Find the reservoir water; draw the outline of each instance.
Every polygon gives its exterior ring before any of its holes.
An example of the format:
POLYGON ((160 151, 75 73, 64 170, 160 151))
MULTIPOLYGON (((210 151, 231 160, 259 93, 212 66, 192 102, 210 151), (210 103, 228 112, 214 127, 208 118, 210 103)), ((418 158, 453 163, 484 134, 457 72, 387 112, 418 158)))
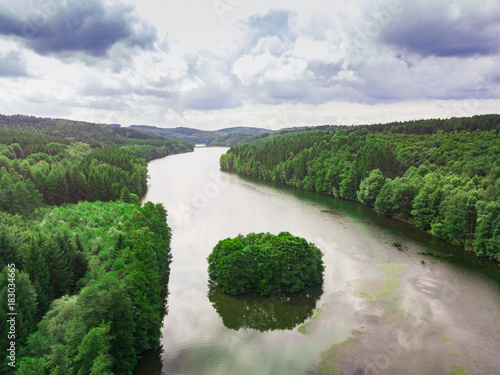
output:
POLYGON ((500 374, 500 275, 498 265, 482 261, 467 253, 402 223, 383 219, 361 205, 219 171, 218 159, 226 148, 198 148, 192 153, 170 156, 149 163, 149 189, 145 199, 165 205, 172 230, 172 263, 169 285, 168 312, 164 319, 162 350, 146 353, 136 370, 136 374, 251 375, 330 374, 480 374, 500 374), (294 295, 274 295, 266 298, 249 295, 235 297, 226 295, 208 282, 206 258, 219 240, 253 232, 270 232, 277 235, 282 230, 305 238, 323 250, 326 268, 323 285, 294 295))

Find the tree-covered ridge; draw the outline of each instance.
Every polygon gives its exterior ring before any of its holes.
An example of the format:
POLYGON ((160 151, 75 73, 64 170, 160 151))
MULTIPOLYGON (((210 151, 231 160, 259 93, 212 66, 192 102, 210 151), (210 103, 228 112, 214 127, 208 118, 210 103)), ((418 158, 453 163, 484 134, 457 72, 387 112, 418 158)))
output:
POLYGON ((220 160, 222 169, 235 171, 239 173, 359 202, 374 208, 378 214, 407 221, 448 241, 474 250, 478 255, 500 260, 500 115, 444 120, 434 120, 345 128, 340 127, 326 130, 312 130, 271 135, 265 138, 233 147, 220 160))
POLYGON ((45 135, 93 144, 127 144, 130 142, 139 141, 164 140, 161 137, 128 128, 123 128, 113 127, 86 122, 62 119, 40 118, 32 116, 16 115, 12 116, 0 115, 0 129, 12 130, 41 135, 45 135))
POLYGON ((183 140, 199 144, 205 144, 208 146, 230 146, 234 145, 238 142, 253 139, 258 134, 266 133, 268 130, 260 128, 250 127, 238 127, 228 128, 212 131, 202 130, 184 127, 170 128, 161 128, 153 126, 141 125, 133 125, 129 128, 172 139, 183 139, 183 140))
POLYGON ((22 154, 16 154, 16 158, 25 158, 31 154, 40 152, 55 155, 61 151, 67 145, 77 142, 89 144, 93 148, 102 147, 108 145, 127 146, 135 152, 137 157, 144 158, 148 161, 155 158, 182 152, 191 151, 195 148, 192 143, 182 140, 168 139, 127 128, 117 128, 91 123, 57 119, 40 118, 29 116, 6 116, 0 115, 0 143, 3 145, 0 154, 5 154, 9 145, 19 145, 22 150, 22 154))
POLYGON ((283 232, 276 236, 269 233, 251 233, 246 236, 240 235, 234 239, 229 238, 219 241, 208 258, 209 265, 208 270, 210 279, 222 288, 225 293, 236 295, 249 292, 253 292, 263 295, 268 295, 280 292, 298 292, 308 287, 320 284, 323 279, 324 265, 322 259, 323 254, 317 247, 302 238, 293 236, 287 232, 283 232))

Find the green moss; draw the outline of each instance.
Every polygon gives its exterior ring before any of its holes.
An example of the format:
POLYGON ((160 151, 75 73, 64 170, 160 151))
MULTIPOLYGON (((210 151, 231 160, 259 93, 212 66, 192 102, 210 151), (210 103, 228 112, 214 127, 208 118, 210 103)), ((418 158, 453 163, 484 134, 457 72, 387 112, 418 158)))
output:
POLYGON ((365 334, 369 333, 367 331, 353 330, 352 329, 351 334, 354 336, 360 336, 364 334, 365 334))
POLYGON ((298 328, 298 331, 303 334, 307 334, 307 328, 311 325, 313 321, 319 317, 323 311, 324 308, 328 306, 327 302, 326 304, 325 302, 322 306, 314 310, 313 316, 312 317, 310 321, 302 325, 298 328))
POLYGON ((442 337, 441 340, 441 342, 451 342, 451 339, 450 339, 446 337, 442 337))
MULTIPOLYGON (((340 352, 344 349, 356 343, 357 338, 349 337, 346 340, 339 344, 332 345, 331 347, 321 354, 321 359, 320 366, 319 370, 320 374, 339 373, 343 370, 335 365, 335 361, 339 360, 341 356, 340 352)), ((356 335, 357 337, 360 335, 356 335)))
POLYGON ((374 296, 366 292, 361 291, 359 292, 355 292, 355 295, 358 297, 365 299, 370 300, 372 301, 376 299, 376 296, 374 296))
POLYGON ((452 365, 450 369, 448 372, 449 375, 469 375, 469 372, 462 367, 458 365, 452 365))
POLYGON ((404 271, 407 267, 409 265, 403 264, 394 265, 384 264, 379 264, 375 266, 380 272, 386 276, 394 276, 398 275, 404 271))
POLYGON ((383 275, 380 279, 372 280, 362 280, 355 282, 355 287, 359 288, 353 292, 354 296, 370 301, 375 301, 390 296, 395 297, 398 299, 404 298, 403 295, 394 295, 394 291, 398 290, 401 286, 399 278, 395 277, 406 269, 407 265, 403 264, 395 265, 379 264, 374 267, 383 275), (362 283, 367 285, 358 285, 362 283), (362 286, 364 290, 360 290, 362 286))

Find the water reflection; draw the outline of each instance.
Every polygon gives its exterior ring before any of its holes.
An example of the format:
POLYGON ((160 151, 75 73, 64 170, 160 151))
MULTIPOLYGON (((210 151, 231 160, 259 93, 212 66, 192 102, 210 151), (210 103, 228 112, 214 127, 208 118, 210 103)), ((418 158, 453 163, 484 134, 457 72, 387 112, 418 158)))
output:
MULTIPOLYGON (((160 341, 158 348, 148 350, 142 353, 137 365, 134 371, 133 375, 163 375, 162 368, 163 364, 161 359, 163 352, 163 348, 160 341)), ((169 293, 168 282, 161 292, 160 296, 163 301, 162 308, 162 314, 161 316, 162 322, 168 313, 168 299, 169 293)))
POLYGON ((307 289, 297 293, 290 294, 281 293, 270 296, 263 296, 252 294, 247 294, 236 296, 229 295, 223 292, 221 288, 211 283, 209 285, 208 297, 213 306, 222 319, 224 325, 228 328, 236 330, 243 328, 248 328, 257 330, 262 332, 276 330, 291 330, 311 317, 318 301, 323 293, 323 287, 322 285, 307 289))
MULTIPOLYGON (((405 224, 377 216, 369 209, 353 202, 338 200, 315 193, 227 174, 228 185, 208 205, 185 220, 173 221, 175 207, 193 207, 193 200, 213 182, 211 175, 219 172, 218 161, 223 149, 197 149, 194 153, 170 156, 150 163, 151 184, 146 200, 164 203, 170 213, 169 222, 173 228, 173 257, 169 302, 170 311, 164 322, 162 345, 165 353, 152 353, 148 365, 138 375, 159 375, 159 364, 163 360, 163 373, 182 375, 281 375, 318 373, 321 360, 330 361, 342 348, 344 363, 360 364, 365 373, 396 374, 448 374, 451 365, 462 366, 475 374, 498 374, 500 362, 496 348, 500 347, 499 287, 491 282, 500 278, 497 264, 494 278, 486 273, 487 264, 472 255, 405 224), (280 295, 273 298, 249 296, 232 297, 207 287, 206 258, 218 240, 242 233, 263 232, 278 233, 285 230, 305 238, 319 246, 325 253, 325 272, 324 293, 298 302, 279 303, 280 295), (375 293, 370 285, 382 277, 376 264, 407 264, 406 273, 399 278, 399 287, 392 296, 381 294, 381 300, 371 301, 360 297, 385 293, 385 288, 375 293), (446 263, 418 253, 428 251, 440 255, 454 254, 446 263), (403 245, 403 252, 391 245, 396 241, 403 245), (307 334, 297 331, 304 323, 307 334), (325 305, 322 311, 314 310, 325 305)), ((347 366, 340 372, 353 373, 360 369, 347 366)), ((389 288, 397 286, 394 280, 387 278, 389 288)))
POLYGON ((163 375, 162 369, 162 365, 163 366, 161 357, 163 352, 162 347, 157 349, 153 349, 147 351, 142 354, 142 358, 140 359, 138 364, 134 371, 134 375, 140 375, 144 374, 151 375, 163 375))

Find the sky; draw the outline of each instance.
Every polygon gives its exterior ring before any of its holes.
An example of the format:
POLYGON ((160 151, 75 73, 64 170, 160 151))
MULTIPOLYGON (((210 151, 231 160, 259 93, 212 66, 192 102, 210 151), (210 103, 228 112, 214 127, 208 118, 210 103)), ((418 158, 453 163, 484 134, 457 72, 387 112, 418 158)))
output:
POLYGON ((235 126, 255 126, 272 129, 296 126, 332 124, 356 125, 429 118, 443 118, 500 112, 500 2, 496 0, 224 0, 132 0, 128 2, 109 0, 0 0, 0 113, 71 119, 101 123, 118 123, 124 126, 144 124, 165 127, 183 126, 211 130, 235 126))

